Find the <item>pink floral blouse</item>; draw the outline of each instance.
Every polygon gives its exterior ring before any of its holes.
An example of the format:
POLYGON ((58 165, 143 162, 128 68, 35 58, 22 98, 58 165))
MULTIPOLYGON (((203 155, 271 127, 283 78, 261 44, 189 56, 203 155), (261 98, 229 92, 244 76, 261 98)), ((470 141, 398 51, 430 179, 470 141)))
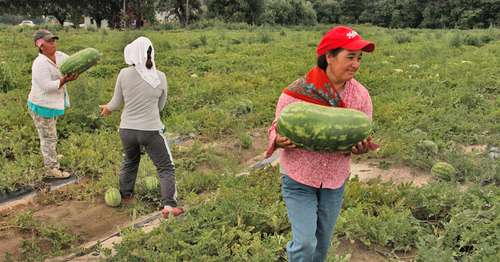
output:
MULTIPOLYGON (((317 188, 326 188, 335 189, 342 186, 350 174, 350 167, 351 157, 350 153, 330 152, 317 152, 300 149, 282 149, 280 155, 280 164, 290 178, 302 184, 317 188)), ((341 96, 347 108, 352 108, 364 112, 371 120, 372 116, 372 103, 367 89, 354 79, 352 79, 346 83, 346 86, 341 96)), ((276 135, 276 122, 285 106, 289 104, 302 101, 298 99, 282 93, 278 101, 276 108, 275 119, 268 131, 268 148, 266 153, 267 157, 271 156, 276 149, 275 141, 276 135)))

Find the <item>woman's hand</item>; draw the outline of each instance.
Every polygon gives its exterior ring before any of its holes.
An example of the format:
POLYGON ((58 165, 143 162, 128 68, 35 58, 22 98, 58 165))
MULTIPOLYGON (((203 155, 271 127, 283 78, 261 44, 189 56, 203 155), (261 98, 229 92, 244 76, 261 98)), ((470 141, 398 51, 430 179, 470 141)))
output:
POLYGON ((100 115, 104 117, 108 116, 113 112, 106 106, 108 105, 99 105, 100 109, 100 115))
POLYGON ((380 145, 375 143, 372 141, 372 137, 371 136, 366 139, 361 141, 354 145, 351 149, 351 153, 356 154, 363 154, 368 152, 369 151, 373 151, 377 150, 380 146, 380 145))
POLYGON ((290 140, 286 137, 282 136, 281 135, 277 133, 276 136, 275 143, 277 147, 286 148, 284 149, 289 149, 296 148, 296 145, 290 140))
POLYGON ((354 154, 363 154, 368 152, 369 150, 368 143, 367 139, 364 139, 356 144, 351 148, 351 152, 354 154))
POLYGON ((66 75, 64 75, 64 76, 60 78, 60 86, 58 87, 63 87, 66 83, 77 79, 79 75, 80 74, 74 73, 66 75))
POLYGON ((79 74, 75 73, 71 73, 73 74, 69 74, 65 76, 66 80, 66 82, 72 81, 77 79, 79 76, 79 74))

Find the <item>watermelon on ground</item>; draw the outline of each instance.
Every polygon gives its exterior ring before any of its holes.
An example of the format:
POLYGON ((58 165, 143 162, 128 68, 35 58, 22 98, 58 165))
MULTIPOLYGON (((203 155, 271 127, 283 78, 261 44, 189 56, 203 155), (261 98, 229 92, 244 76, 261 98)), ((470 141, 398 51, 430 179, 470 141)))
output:
POLYGON ((155 191, 159 186, 159 181, 157 177, 155 176, 146 176, 148 177, 144 178, 144 185, 147 191, 155 191))
POLYGON ((433 166, 431 170, 431 174, 439 179, 446 181, 450 181, 455 178, 457 171, 451 164, 444 162, 438 162, 433 165, 433 166))
POLYGON ((121 195, 119 190, 115 188, 109 188, 105 193, 105 197, 104 195, 105 201, 108 206, 115 207, 119 206, 121 202, 121 195))

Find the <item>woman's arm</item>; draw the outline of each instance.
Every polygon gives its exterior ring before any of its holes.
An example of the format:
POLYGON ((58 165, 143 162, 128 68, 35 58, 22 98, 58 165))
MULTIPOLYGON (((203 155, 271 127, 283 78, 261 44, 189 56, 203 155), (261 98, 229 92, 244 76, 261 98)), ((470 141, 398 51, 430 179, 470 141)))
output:
POLYGON ((168 91, 168 83, 166 78, 165 75, 163 75, 164 81, 162 84, 164 83, 163 87, 164 89, 161 96, 160 97, 158 103, 159 111, 161 112, 164 108, 166 104, 166 102, 168 91))
POLYGON ((289 139, 278 134, 276 130, 276 125, 282 110, 283 110, 288 104, 299 101, 292 97, 282 93, 279 98, 276 108, 275 114, 275 118, 271 125, 271 126, 268 130, 268 146, 266 152, 266 157, 270 157, 277 148, 277 147, 290 148, 295 148, 295 144, 292 143, 289 139))
POLYGON ((121 77, 122 73, 120 72, 116 81, 114 92, 112 99, 105 105, 99 105, 101 113, 100 111, 101 116, 107 116, 111 114, 113 110, 114 111, 119 109, 123 101, 123 96, 121 84, 121 77))
MULTIPOLYGON (((354 154, 363 154, 368 152, 371 150, 377 150, 380 146, 372 141, 372 137, 370 136, 366 139, 361 141, 356 144, 351 148, 351 152, 354 154)), ((359 110, 363 112, 367 115, 370 120, 372 120, 373 110, 373 108, 371 98, 367 90, 363 88, 363 92, 364 91, 360 97, 362 100, 361 107, 359 110)))

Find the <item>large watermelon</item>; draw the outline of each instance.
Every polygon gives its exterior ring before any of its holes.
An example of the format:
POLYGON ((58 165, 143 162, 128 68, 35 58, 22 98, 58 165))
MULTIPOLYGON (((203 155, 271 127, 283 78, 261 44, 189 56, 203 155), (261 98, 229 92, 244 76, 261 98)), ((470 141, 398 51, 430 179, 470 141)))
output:
POLYGON ((454 179, 456 175, 457 171, 451 164, 444 162, 438 162, 433 165, 433 166, 431 170, 431 174, 442 180, 446 181, 450 181, 454 179))
POLYGON ((367 138, 371 132, 372 128, 371 120, 362 112, 352 109, 322 106, 310 103, 298 102, 289 105, 282 111, 277 123, 277 130, 279 134, 288 138, 297 145, 306 149, 314 151, 345 151, 350 150, 353 145, 362 140, 367 138))
POLYGON ((121 195, 118 189, 114 188, 109 188, 105 193, 105 201, 108 206, 115 207, 119 206, 121 202, 121 195))
POLYGON ((60 70, 63 75, 74 73, 78 73, 79 74, 85 71, 97 63, 100 57, 100 53, 96 49, 92 48, 85 48, 72 55, 63 61, 60 67, 60 70))

